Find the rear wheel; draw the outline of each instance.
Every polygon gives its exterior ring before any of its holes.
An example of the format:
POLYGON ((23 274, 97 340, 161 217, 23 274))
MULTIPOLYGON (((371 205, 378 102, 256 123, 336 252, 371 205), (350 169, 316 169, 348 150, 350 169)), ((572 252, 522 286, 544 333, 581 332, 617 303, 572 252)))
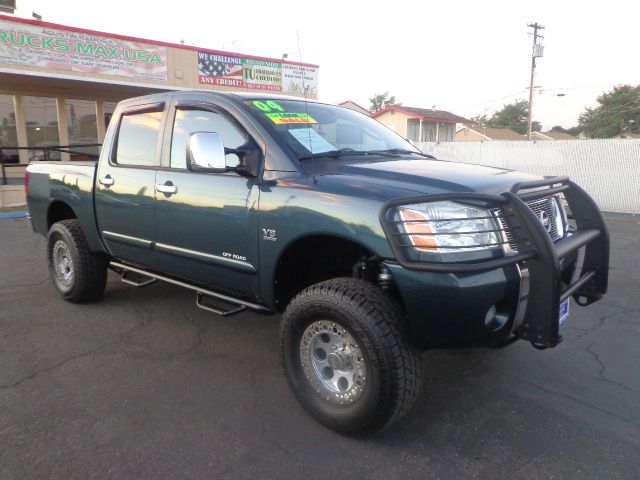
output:
POLYGON ((304 290, 291 301, 284 314, 281 327, 281 342, 283 363, 292 390, 304 408, 322 424, 341 433, 354 434, 370 434, 378 432, 401 418, 413 405, 420 391, 421 381, 421 355, 407 340, 404 330, 401 310, 375 286, 357 279, 339 278, 316 284, 304 290))
POLYGON ((75 218, 54 223, 49 231, 48 238, 48 261, 49 271, 55 287, 67 301, 78 303, 100 299, 106 286, 107 270, 107 261, 104 256, 91 252, 79 222, 75 218))

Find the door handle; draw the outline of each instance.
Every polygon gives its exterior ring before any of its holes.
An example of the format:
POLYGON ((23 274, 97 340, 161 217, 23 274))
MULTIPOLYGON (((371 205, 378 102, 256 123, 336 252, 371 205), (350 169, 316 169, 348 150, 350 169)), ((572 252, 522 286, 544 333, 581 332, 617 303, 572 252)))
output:
POLYGON ((114 180, 109 174, 101 178, 99 178, 99 183, 107 187, 108 187, 114 184, 114 180))
POLYGON ((172 195, 176 193, 177 193, 177 186, 173 185, 171 181, 168 181, 164 183, 166 184, 157 184, 156 187, 156 191, 162 193, 166 195, 172 195))

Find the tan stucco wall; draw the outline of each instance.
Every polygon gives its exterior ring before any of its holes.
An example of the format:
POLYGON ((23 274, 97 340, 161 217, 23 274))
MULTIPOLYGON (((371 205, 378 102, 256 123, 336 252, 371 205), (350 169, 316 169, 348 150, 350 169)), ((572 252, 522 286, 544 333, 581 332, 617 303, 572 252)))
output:
POLYGON ((403 137, 407 138, 407 116, 399 112, 393 110, 389 110, 381 114, 374 119, 388 127, 393 129, 397 133, 403 137))
POLYGON ((461 142, 472 141, 485 141, 488 139, 472 130, 469 130, 465 128, 456 132, 455 137, 455 141, 461 142))
POLYGON ((26 204, 24 186, 18 185, 17 186, 11 185, 8 186, 0 185, 0 208, 9 207, 20 206, 26 204))

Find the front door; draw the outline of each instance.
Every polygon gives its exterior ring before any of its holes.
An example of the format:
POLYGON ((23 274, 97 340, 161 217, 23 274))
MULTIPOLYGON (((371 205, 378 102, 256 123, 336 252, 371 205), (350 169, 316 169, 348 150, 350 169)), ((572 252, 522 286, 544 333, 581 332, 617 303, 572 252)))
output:
MULTIPOLYGON (((187 142, 190 134, 196 132, 216 132, 222 136, 225 147, 235 148, 247 142, 248 135, 231 116, 222 110, 184 107, 175 109, 172 128, 165 131, 171 132, 169 167, 160 169, 156 177, 156 242, 155 249, 162 261, 162 268, 165 272, 194 282, 212 286, 240 295, 257 293, 258 237, 258 200, 259 192, 254 179, 247 179, 232 172, 216 174, 189 171, 186 164, 187 142)), ((232 166, 238 164, 238 158, 230 153, 227 157, 227 164, 232 166)))
POLYGON ((164 113, 164 103, 130 105, 124 108, 121 115, 117 115, 118 123, 111 126, 108 138, 116 138, 113 142, 103 147, 103 155, 99 164, 95 194, 95 207, 98 226, 108 249, 113 257, 132 262, 154 269, 159 268, 158 259, 153 250, 153 243, 155 239, 155 213, 156 203, 155 196, 156 172, 160 162, 159 150, 161 126, 164 113))

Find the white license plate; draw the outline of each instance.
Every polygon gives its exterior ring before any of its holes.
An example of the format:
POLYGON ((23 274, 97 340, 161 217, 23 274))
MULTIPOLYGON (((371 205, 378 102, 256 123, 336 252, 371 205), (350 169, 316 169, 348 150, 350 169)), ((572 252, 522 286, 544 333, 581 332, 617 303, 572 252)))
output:
POLYGON ((568 317, 569 315, 569 298, 566 298, 565 300, 560 303, 559 314, 559 325, 562 325, 568 317))

